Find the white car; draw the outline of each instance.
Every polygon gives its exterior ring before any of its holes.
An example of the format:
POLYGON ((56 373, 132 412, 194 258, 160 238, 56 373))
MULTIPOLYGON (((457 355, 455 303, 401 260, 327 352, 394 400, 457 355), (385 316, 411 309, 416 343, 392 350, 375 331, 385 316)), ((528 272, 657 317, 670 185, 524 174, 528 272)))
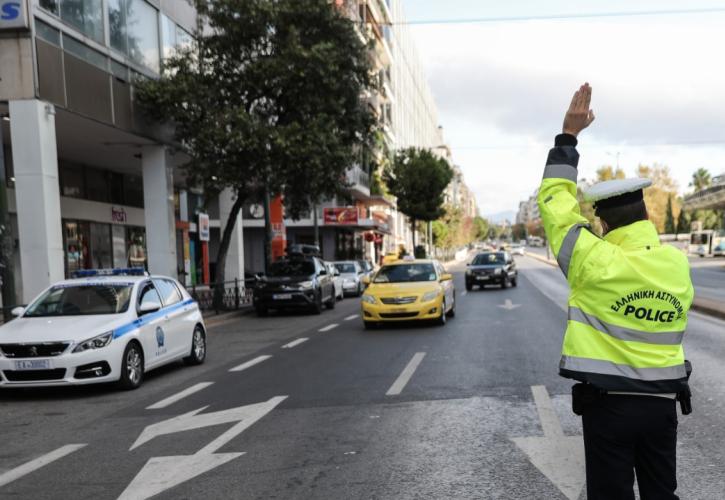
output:
POLYGON ((206 356, 206 330, 198 305, 178 282, 170 278, 146 275, 142 269, 120 270, 80 271, 80 277, 59 282, 45 290, 25 308, 16 308, 12 313, 18 317, 0 327, 0 388, 51 386, 115 382, 123 389, 135 389, 142 383, 145 372, 181 359, 190 364, 202 364, 206 356))
POLYGON ((334 266, 339 272, 343 281, 343 289, 345 294, 359 297, 365 288, 362 278, 368 275, 359 263, 361 261, 338 261, 333 263, 334 266))
POLYGON ((513 245, 511 248, 511 254, 524 256, 525 254, 525 248, 521 245, 513 245))
POLYGON ((324 262, 328 273, 332 278, 334 289, 334 295, 336 300, 344 300, 344 288, 343 284, 344 282, 339 271, 333 264, 329 262, 324 262))

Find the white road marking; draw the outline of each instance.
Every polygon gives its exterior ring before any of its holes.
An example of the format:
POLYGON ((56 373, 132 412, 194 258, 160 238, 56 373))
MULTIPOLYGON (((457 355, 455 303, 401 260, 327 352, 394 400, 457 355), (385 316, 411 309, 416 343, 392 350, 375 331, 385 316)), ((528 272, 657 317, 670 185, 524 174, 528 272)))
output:
POLYGON ((53 451, 39 457, 20 466, 0 474, 0 487, 4 486, 47 465, 68 455, 88 445, 86 444, 71 444, 59 448, 53 451))
POLYGON ((237 372, 242 371, 258 364, 271 358, 271 355, 263 355, 244 363, 229 370, 231 372, 237 372))
POLYGON ((282 345, 282 349, 290 349, 295 347, 309 340, 309 338, 300 338, 287 344, 283 346, 282 345))
POLYGON ((426 354, 425 352, 417 352, 414 356, 387 392, 387 396, 399 395, 405 387, 426 354))
POLYGON ((344 317, 344 321, 350 321, 355 319, 359 317, 359 315, 358 314, 354 314, 349 316, 345 318, 344 317))
POLYGON ((335 323, 331 324, 318 330, 320 332, 326 332, 338 327, 340 325, 338 324, 335 323))
POLYGON ((154 404, 147 407, 146 410, 162 409, 167 407, 188 396, 200 391, 213 384, 213 382, 201 382, 182 391, 164 399, 154 404))
POLYGON ((508 310, 516 309, 516 308, 520 307, 520 304, 513 304, 511 300, 510 299, 506 299, 504 304, 502 305, 498 305, 498 307, 508 310))
POLYGON ((243 452, 233 453, 214 453, 224 446, 279 405, 288 396, 278 396, 264 402, 207 414, 198 414, 204 408, 146 427, 131 449, 135 448, 159 435, 184 431, 236 421, 235 425, 193 455, 156 457, 151 458, 134 478, 121 495, 118 500, 145 500, 243 455, 243 452))
POLYGON ((544 435, 543 437, 527 437, 513 438, 514 443, 525 453, 533 464, 570 500, 578 499, 586 481, 583 441, 581 436, 568 436, 564 434, 545 386, 532 386, 532 392, 544 435))

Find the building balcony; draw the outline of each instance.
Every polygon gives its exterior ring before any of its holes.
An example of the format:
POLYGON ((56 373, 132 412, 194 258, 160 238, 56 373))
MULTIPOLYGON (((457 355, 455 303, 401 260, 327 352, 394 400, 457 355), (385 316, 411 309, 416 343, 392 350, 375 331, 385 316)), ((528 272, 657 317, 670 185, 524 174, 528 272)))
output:
POLYGON ((349 187, 350 194, 356 199, 360 200, 364 200, 370 197, 370 175, 359 166, 355 165, 347 171, 347 180, 349 187))
POLYGON ((687 196, 685 196, 683 208, 690 210, 705 209, 720 209, 725 208, 725 174, 713 177, 711 186, 707 188, 687 196))

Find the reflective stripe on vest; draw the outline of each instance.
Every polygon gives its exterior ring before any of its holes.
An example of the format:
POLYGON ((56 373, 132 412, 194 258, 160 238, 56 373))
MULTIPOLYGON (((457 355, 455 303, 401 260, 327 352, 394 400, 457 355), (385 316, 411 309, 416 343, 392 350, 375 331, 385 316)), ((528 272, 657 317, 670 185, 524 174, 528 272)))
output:
POLYGON ((594 316, 586 313, 577 307, 569 306, 568 317, 570 321, 574 321, 588 325, 600 332, 608 335, 619 340, 661 345, 681 345, 685 331, 665 332, 647 332, 630 329, 606 323, 594 316))
POLYGON ((549 164, 551 165, 546 165, 543 177, 544 179, 551 178, 561 178, 577 183, 577 168, 567 164, 549 164))
POLYGON ((604 360, 585 358, 563 355, 560 362, 560 368, 578 372, 584 372, 618 376, 645 381, 670 380, 685 379, 687 375, 685 365, 681 364, 667 367, 659 367, 637 368, 628 365, 618 364, 604 360))
POLYGON ((565 237, 559 249, 557 256, 557 261, 565 276, 568 278, 569 267, 570 263, 576 243, 582 228, 590 228, 589 224, 583 223, 578 223, 571 227, 565 237))

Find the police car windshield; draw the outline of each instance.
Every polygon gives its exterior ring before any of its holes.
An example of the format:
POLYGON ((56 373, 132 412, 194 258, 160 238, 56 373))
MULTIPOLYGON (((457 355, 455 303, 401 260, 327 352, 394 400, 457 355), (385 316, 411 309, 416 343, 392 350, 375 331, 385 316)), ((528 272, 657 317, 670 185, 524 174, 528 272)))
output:
POLYGON ((472 263, 474 265, 490 265, 505 264, 505 258, 503 252, 496 252, 494 253, 484 253, 477 255, 474 259, 472 263))
POLYGON ((301 276, 309 276, 315 273, 315 267, 313 262, 308 260, 293 260, 289 261, 280 261, 273 264, 272 265, 268 274, 272 277, 301 276))
POLYGON ((436 281, 437 277, 435 269, 432 264, 406 264, 402 265, 394 265, 382 267, 375 276, 374 283, 393 283, 416 282, 425 282, 436 281))
POLYGON ((114 284, 79 284, 54 286, 44 293, 41 297, 28 307, 23 317, 31 317, 66 316, 112 314, 124 313, 128 310, 132 288, 132 284, 114 284))

